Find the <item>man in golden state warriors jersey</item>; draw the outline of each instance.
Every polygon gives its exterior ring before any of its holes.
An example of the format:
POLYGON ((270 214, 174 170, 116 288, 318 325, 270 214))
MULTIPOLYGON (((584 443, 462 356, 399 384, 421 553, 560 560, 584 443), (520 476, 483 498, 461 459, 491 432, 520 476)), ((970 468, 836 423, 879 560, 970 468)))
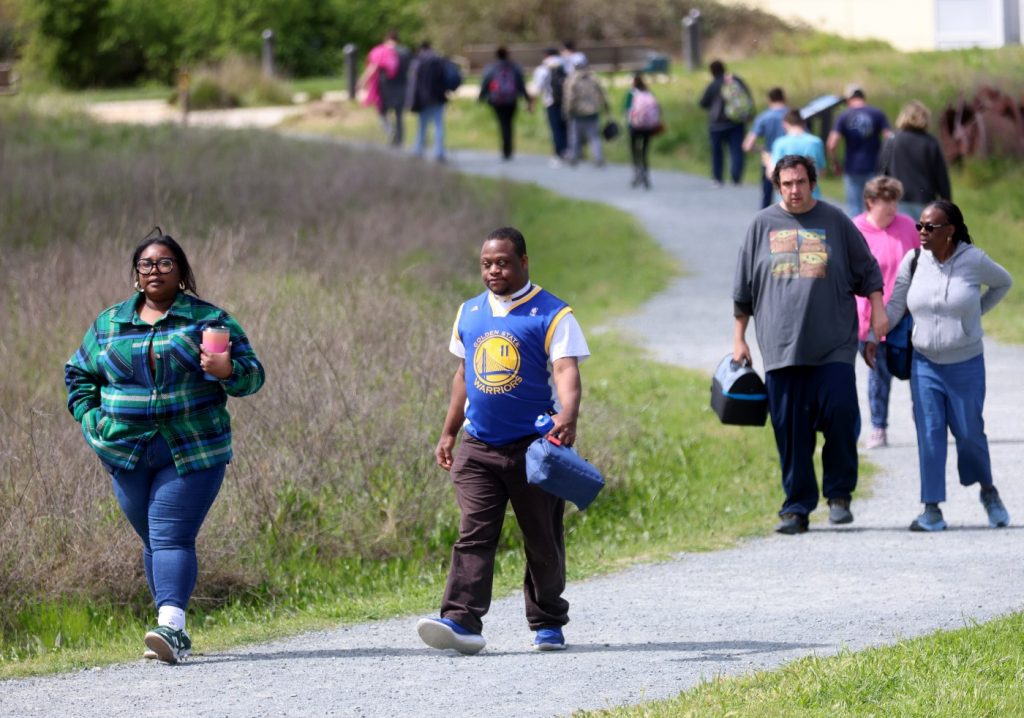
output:
POLYGON ((577 364, 589 355, 587 343, 569 305, 530 281, 525 240, 519 231, 507 226, 490 232, 480 253, 481 275, 487 290, 462 305, 457 313, 449 350, 461 359, 453 379, 450 403, 435 454, 438 465, 451 473, 461 514, 459 537, 453 548, 451 566, 439 618, 421 618, 416 627, 422 639, 432 647, 474 654, 485 646, 482 620, 490 605, 495 554, 507 504, 511 503, 524 537, 527 561, 524 589, 528 625, 535 632, 534 647, 540 651, 566 648, 562 628, 568 621, 568 602, 561 596, 565 586, 565 557, 563 527, 564 501, 526 482, 525 456, 528 445, 538 437, 534 423, 539 414, 553 414, 553 434, 569 447, 574 443, 582 388, 577 364), (460 427, 466 431, 460 447, 454 450, 460 427))

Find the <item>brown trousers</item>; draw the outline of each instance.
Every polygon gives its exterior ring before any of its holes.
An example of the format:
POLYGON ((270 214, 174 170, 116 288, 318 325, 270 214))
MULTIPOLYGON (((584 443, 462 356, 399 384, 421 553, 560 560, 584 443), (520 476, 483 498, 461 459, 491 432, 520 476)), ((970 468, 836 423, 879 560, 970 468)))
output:
POLYGON ((466 435, 454 458, 451 474, 461 514, 459 537, 453 548, 451 565, 440 614, 477 633, 482 632, 482 617, 488 612, 491 600, 495 555, 507 505, 510 501, 524 538, 526 561, 524 588, 527 620, 531 629, 562 626, 568 622, 568 602, 562 598, 566 580, 563 523, 564 501, 526 482, 525 451, 536 437, 529 437, 497 448, 466 435))

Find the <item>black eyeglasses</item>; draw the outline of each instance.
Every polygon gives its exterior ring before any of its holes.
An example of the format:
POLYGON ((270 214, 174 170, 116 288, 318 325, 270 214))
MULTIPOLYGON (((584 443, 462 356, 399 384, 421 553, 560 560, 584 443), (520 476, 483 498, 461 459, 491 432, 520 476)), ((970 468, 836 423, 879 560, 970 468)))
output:
POLYGON ((936 229, 942 227, 949 226, 949 223, 940 224, 924 223, 915 223, 915 226, 918 232, 925 231, 930 233, 936 229))
POLYGON ((136 262, 135 268, 139 274, 146 275, 152 274, 155 271, 160 274, 166 274, 172 272, 175 266, 175 260, 171 258, 161 258, 155 261, 148 259, 142 259, 136 262))

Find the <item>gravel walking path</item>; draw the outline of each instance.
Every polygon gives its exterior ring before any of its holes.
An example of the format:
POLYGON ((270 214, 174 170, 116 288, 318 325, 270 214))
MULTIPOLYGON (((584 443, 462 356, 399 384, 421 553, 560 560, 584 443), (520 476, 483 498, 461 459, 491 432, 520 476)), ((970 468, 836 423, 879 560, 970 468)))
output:
MULTIPOLYGON (((950 501, 943 507, 951 528, 942 534, 911 534, 906 528, 919 509, 915 440, 906 385, 900 383, 892 393, 891 448, 869 453, 880 468, 870 498, 855 495, 853 525, 834 529, 817 519, 806 536, 753 539, 732 550, 679 556, 676 560, 571 584, 565 594, 573 606, 566 634, 571 647, 563 653, 535 654, 518 594, 495 602, 484 624, 488 647, 474 658, 426 649, 414 633, 415 616, 353 626, 220 653, 206 653, 177 668, 144 661, 47 678, 7 681, 0 686, 0 716, 92 715, 161 717, 169 712, 193 716, 547 716, 668 697, 718 674, 734 675, 774 667, 812 653, 821 655, 882 644, 1022 609, 1019 581, 1024 532, 1016 526, 997 531, 988 529, 974 489, 959 488, 954 472, 949 477, 950 501)), ((655 170, 653 191, 630 190, 628 168, 551 168, 546 158, 524 157, 501 164, 494 153, 456 152, 451 165, 460 171, 530 181, 573 197, 600 200, 635 214, 662 245, 685 264, 688 274, 619 325, 659 359, 709 373, 731 346, 730 286, 736 252, 757 200, 754 187, 715 189, 706 179, 655 170)), ((1024 402, 1024 391, 1013 370, 1024 364, 1024 349, 986 344, 989 384, 987 415, 996 479, 1011 515, 1024 522, 1024 497, 1014 469, 1024 461, 1022 425, 1015 412, 1024 402)), ((858 367, 860 395, 866 395, 866 374, 858 367)))

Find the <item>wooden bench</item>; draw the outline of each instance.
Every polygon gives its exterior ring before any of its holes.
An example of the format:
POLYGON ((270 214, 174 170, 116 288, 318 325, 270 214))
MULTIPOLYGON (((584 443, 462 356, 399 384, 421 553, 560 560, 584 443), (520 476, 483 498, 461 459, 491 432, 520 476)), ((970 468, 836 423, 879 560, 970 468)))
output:
MULTIPOLYGON (((657 51, 652 43, 642 39, 637 40, 597 43, 579 46, 578 50, 587 56, 590 68, 598 72, 613 71, 644 71, 667 72, 667 58, 657 51)), ((507 45, 511 59, 527 70, 537 66, 543 61, 546 49, 550 47, 560 47, 559 43, 522 43, 507 45)), ((489 64, 495 60, 496 45, 469 45, 464 47, 461 57, 464 67, 471 73, 479 73, 489 64)))

